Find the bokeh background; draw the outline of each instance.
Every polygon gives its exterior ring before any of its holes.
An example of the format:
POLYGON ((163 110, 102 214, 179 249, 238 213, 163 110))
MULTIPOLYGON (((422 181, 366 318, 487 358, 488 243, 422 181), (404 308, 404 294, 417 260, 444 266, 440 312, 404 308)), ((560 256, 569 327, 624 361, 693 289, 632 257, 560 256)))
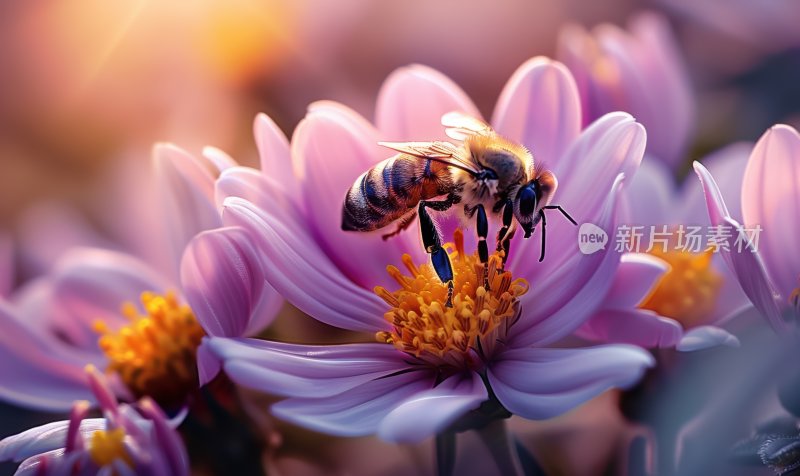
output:
MULTIPOLYGON (((561 29, 572 23, 589 28, 607 22, 624 28, 632 16, 646 9, 666 16, 689 74, 697 116, 688 150, 677 171, 685 176, 692 161, 727 143, 756 139, 776 121, 800 126, 800 3, 790 0, 668 0, 649 2, 630 0, 584 0, 430 1, 381 2, 365 0, 199 0, 175 2, 144 0, 35 0, 23 2, 0 1, 0 229, 13 250, 16 286, 44 272, 57 250, 38 250, 43 234, 60 233, 64 245, 125 242, 127 228, 109 226, 109 213, 117 224, 129 211, 115 185, 123 175, 147 202, 148 183, 136 183, 138 167, 148 163, 154 142, 172 142, 194 153, 209 145, 225 150, 243 164, 256 165, 257 157, 251 125, 256 112, 267 112, 289 136, 312 100, 337 99, 371 119, 381 83, 393 69, 416 62, 441 70, 465 90, 487 118, 507 77, 525 60, 536 55, 556 56, 561 29)), ((565 435, 585 435, 575 454, 552 444, 557 459, 578 458, 592 447, 602 448, 623 432, 634 431, 617 412, 619 395, 607 395, 560 422, 523 427, 539 444, 566 439, 565 435)), ((747 392, 754 402, 762 399, 747 376, 779 367, 785 354, 765 356, 754 343, 767 338, 757 335, 744 341, 744 357, 732 364, 726 350, 708 357, 673 357, 697 370, 689 378, 708 382, 739 364, 743 383, 725 392, 747 392)), ((0 409, 0 438, 54 417, 5 406, 0 409)), ((357 467, 358 474, 385 471, 395 460, 426 460, 429 449, 398 450, 371 440, 376 450, 390 453, 383 465, 357 467)), ((289 438, 315 448, 340 444, 329 439, 289 432, 289 438)), ((548 469, 567 475, 580 468, 555 464, 548 469)), ((670 419, 670 401, 662 401, 665 414, 652 418, 670 419)), ((679 408, 682 396, 662 389, 679 408)), ((674 382, 674 388, 699 385, 690 380, 674 382)), ((3 465, 0 474, 10 473, 14 465, 3 465)), ((743 416, 739 430, 746 431, 748 423, 743 416)), ((130 226, 147 226, 133 220, 130 226)))

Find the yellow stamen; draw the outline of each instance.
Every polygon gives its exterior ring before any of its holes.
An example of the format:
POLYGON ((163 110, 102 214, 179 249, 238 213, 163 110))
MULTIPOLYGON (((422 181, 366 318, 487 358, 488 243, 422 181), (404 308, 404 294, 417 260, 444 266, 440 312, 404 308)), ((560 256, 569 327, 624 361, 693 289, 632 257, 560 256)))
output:
POLYGON ((107 431, 99 430, 93 433, 89 442, 88 449, 89 454, 92 460, 97 466, 102 468, 111 464, 118 459, 124 461, 129 467, 133 468, 133 462, 124 445, 125 432, 122 427, 107 431))
POLYGON ((141 315, 133 303, 125 303, 121 311, 131 323, 114 332, 102 321, 95 321, 94 328, 99 335, 99 346, 109 359, 108 371, 117 373, 125 385, 137 398, 148 395, 163 406, 170 407, 182 404, 188 392, 198 386, 198 379, 195 354, 204 333, 188 305, 181 305, 173 292, 162 295, 146 292, 140 296, 145 313, 141 315))
POLYGON ((449 287, 441 282, 430 264, 415 265, 409 255, 404 255, 402 260, 410 275, 405 275, 396 267, 388 266, 387 271, 401 287, 393 293, 378 285, 374 291, 392 308, 383 316, 392 326, 392 330, 376 333, 377 341, 394 345, 398 349, 432 363, 460 366, 467 363, 470 350, 477 348, 479 338, 483 341, 494 341, 510 322, 519 310, 519 297, 527 292, 529 286, 525 279, 512 280, 511 272, 501 270, 502 262, 500 253, 490 256, 488 268, 489 291, 483 287, 485 268, 476 254, 465 255, 463 243, 463 232, 456 230, 453 244, 449 243, 445 245, 451 259, 454 275, 453 307, 445 307, 449 287))
POLYGON ((672 318, 682 323, 684 327, 691 327, 703 324, 714 310, 723 280, 722 276, 711 267, 713 253, 712 248, 703 253, 693 253, 688 251, 676 250, 663 251, 655 249, 650 253, 666 262, 672 267, 662 277, 651 294, 639 307, 645 309, 652 310, 664 316, 672 318))

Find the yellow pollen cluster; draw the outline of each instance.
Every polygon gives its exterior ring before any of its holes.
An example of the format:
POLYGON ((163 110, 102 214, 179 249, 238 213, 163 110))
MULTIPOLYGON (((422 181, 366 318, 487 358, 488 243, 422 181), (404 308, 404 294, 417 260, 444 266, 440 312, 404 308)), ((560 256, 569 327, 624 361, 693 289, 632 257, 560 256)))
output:
POLYGON ((404 275, 397 267, 387 266, 387 272, 400 284, 400 289, 392 292, 378 285, 374 290, 392 309, 383 316, 393 326, 390 332, 383 331, 376 334, 376 340, 394 345, 397 349, 433 363, 460 366, 466 362, 468 351, 477 346, 477 339, 495 339, 498 331, 505 330, 501 325, 518 312, 518 298, 528 291, 528 283, 523 279, 512 280, 511 272, 501 270, 502 264, 501 256, 497 254, 491 256, 488 265, 489 291, 483 288, 485 269, 476 254, 468 255, 464 253, 463 236, 461 230, 455 230, 454 243, 445 245, 451 259, 454 275, 453 307, 444 307, 448 292, 446 284, 441 282, 430 264, 416 266, 407 254, 401 258, 411 276, 404 275))
POLYGON ((117 428, 109 431, 98 430, 93 433, 88 445, 88 451, 91 458, 94 463, 101 468, 111 464, 118 459, 124 461, 129 467, 133 467, 133 463, 131 458, 124 445, 125 431, 121 428, 117 428))
POLYGON ((711 266, 713 252, 711 248, 703 253, 693 253, 688 251, 676 250, 663 251, 655 249, 650 253, 666 262, 672 267, 662 277, 649 297, 641 304, 641 308, 648 309, 681 322, 686 327, 691 327, 703 324, 714 310, 723 279, 711 266))
POLYGON ((107 370, 118 374, 125 385, 137 398, 147 394, 163 406, 169 407, 182 404, 188 392, 199 384, 196 366, 196 350, 205 333, 196 320, 189 306, 180 304, 173 292, 162 295, 146 292, 140 296, 145 312, 141 315, 133 303, 124 303, 122 312, 130 323, 116 331, 111 331, 103 321, 94 322, 94 329, 100 335, 99 346, 109 359, 107 370))

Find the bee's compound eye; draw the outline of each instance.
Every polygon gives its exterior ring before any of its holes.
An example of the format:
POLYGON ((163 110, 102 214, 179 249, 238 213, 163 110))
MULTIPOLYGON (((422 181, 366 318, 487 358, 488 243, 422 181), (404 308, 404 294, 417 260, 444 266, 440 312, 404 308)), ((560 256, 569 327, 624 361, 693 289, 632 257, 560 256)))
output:
POLYGON ((533 184, 530 184, 520 189, 518 198, 519 200, 519 212, 524 217, 529 217, 534 213, 536 206, 537 199, 533 184))

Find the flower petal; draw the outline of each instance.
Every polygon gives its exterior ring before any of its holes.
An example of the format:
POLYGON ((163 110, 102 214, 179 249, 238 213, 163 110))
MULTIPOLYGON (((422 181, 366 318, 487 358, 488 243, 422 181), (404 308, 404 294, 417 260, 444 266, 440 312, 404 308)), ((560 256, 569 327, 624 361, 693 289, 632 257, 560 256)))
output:
POLYGON ((607 308, 633 308, 642 302, 649 294, 660 278, 669 270, 670 266, 664 261, 652 255, 643 253, 625 253, 620 259, 620 264, 615 274, 610 290, 603 304, 607 308))
POLYGON ((57 265, 51 277, 53 289, 52 307, 60 311, 54 315, 63 317, 52 324, 61 331, 65 333, 73 344, 88 349, 96 349, 97 334, 93 329, 93 323, 99 319, 113 329, 127 322, 121 313, 122 305, 127 302, 138 303, 142 292, 151 291, 162 293, 171 288, 162 276, 138 259, 126 254, 90 248, 78 248, 68 253, 57 265))
POLYGON ((634 177, 628 181, 625 187, 624 194, 627 215, 625 223, 633 225, 654 225, 689 224, 682 215, 676 215, 676 209, 675 199, 677 191, 672 174, 663 163, 646 154, 634 177))
POLYGON ((701 326, 692 329, 685 334, 675 349, 682 351, 691 351, 700 350, 723 345, 734 347, 739 347, 740 343, 738 338, 724 329, 713 326, 701 326))
MULTIPOLYGON (((66 443, 69 421, 65 420, 50 423, 27 430, 23 432, 6 438, 0 441, 0 461, 11 461, 18 462, 34 456, 64 447, 66 443)), ((88 435, 96 431, 105 429, 107 423, 104 418, 91 418, 81 420, 79 431, 82 435, 88 435)))
POLYGON ((202 155, 209 163, 212 167, 212 172, 213 176, 217 176, 225 170, 238 165, 236 161, 232 157, 222 150, 211 146, 205 146, 202 151, 202 155))
MULTIPOLYGON (((266 317, 268 323, 274 318, 277 306, 266 309, 260 308, 265 290, 265 280, 259 256, 248 233, 243 228, 226 227, 207 231, 198 235, 189 243, 184 254, 181 267, 181 279, 185 296, 196 317, 207 333, 212 336, 233 337, 243 337, 256 311, 271 310, 272 314, 266 317)), ((273 292, 271 298, 280 302, 280 298, 273 292)))
MULTIPOLYGON (((562 206, 579 224, 588 223, 603 226, 599 221, 617 176, 622 173, 627 181, 633 176, 641 160, 644 149, 645 130, 628 115, 623 113, 612 113, 603 117, 586 129, 568 151, 564 160, 558 164, 562 172, 556 172, 560 183, 553 202, 562 206)), ((577 235, 578 228, 553 212, 547 216, 552 216, 547 225, 548 242, 546 260, 539 264, 534 257, 538 255, 538 240, 525 241, 521 233, 517 233, 511 247, 509 266, 514 272, 527 278, 533 283, 547 282, 553 274, 564 268, 564 261, 580 256, 577 235)), ((608 232, 615 228, 602 228, 608 232)))
POLYGON ((248 230, 261 254, 265 279, 286 299, 302 311, 323 322, 346 329, 371 332, 385 329, 388 325, 384 319, 385 305, 375 294, 355 284, 343 275, 308 235, 294 223, 277 219, 253 204, 244 200, 232 197, 226 201, 224 216, 225 224, 242 227, 248 230))
POLYGON ((387 77, 378 96, 375 115, 377 127, 381 134, 382 140, 395 141, 415 141, 448 140, 440 119, 446 112, 459 111, 480 118, 478 110, 466 94, 452 81, 440 72, 422 65, 411 65, 396 70, 387 77))
MULTIPOLYGON (((607 244, 603 249, 590 255, 583 255, 577 248, 577 233, 573 235, 574 251, 560 266, 554 268, 548 263, 540 263, 540 267, 547 266, 551 271, 549 275, 541 274, 529 279, 531 283, 540 283, 522 298, 522 316, 514 326, 511 340, 515 347, 544 344, 554 342, 568 335, 576 329, 596 311, 607 295, 612 283, 609 277, 614 275, 620 262, 620 254, 611 244, 607 244)), ((604 230, 614 230, 616 222, 616 205, 620 190, 622 179, 621 175, 605 200, 603 212, 595 224, 604 230)))
POLYGON ((492 363, 488 373, 488 379, 497 398, 510 412, 529 419, 547 419, 568 411, 609 389, 617 387, 626 388, 636 383, 648 367, 652 367, 655 362, 650 354, 636 347, 621 345, 612 345, 578 349, 553 349, 527 348, 508 350, 492 363))
POLYGON ((228 376, 239 384, 275 395, 301 397, 312 395, 316 398, 329 397, 349 390, 374 379, 384 377, 409 367, 404 360, 404 355, 390 345, 375 343, 323 346, 288 344, 255 339, 210 338, 205 341, 210 351, 221 361, 228 376))
MULTIPOLYGON (((740 222, 742 218, 741 201, 737 199, 741 194, 743 177, 753 146, 751 142, 737 142, 714 152, 701 160, 703 164, 714 178, 721 192, 721 196, 728 198, 726 205, 732 218, 740 222)), ((704 201, 703 188, 698 180, 685 180, 679 193, 680 199, 677 209, 678 214, 684 224, 707 224, 708 212, 702 207, 696 205, 704 201)))
MULTIPOLYGON (((420 262, 424 257, 424 251, 412 229, 387 241, 381 239, 381 230, 373 233, 346 232, 341 229, 342 211, 346 193, 360 175, 378 162, 391 156, 392 152, 377 145, 377 131, 359 115, 343 106, 328 102, 312 104, 306 117, 298 126, 292 139, 292 153, 302 179, 302 192, 305 212, 311 235, 345 276, 367 289, 372 289, 376 284, 390 286, 392 281, 386 272, 386 264, 401 265, 402 252, 411 252, 420 262)), ((384 233, 393 230, 391 223, 384 233)))
POLYGON ((568 69, 562 64, 544 57, 536 57, 529 60, 517 69, 506 85, 498 100, 492 123, 499 132, 510 139, 523 144, 532 152, 535 162, 550 168, 555 168, 570 144, 577 138, 581 128, 581 107, 576 84, 568 69))
POLYGON ((737 236, 736 230, 740 228, 739 224, 729 216, 727 208, 719 190, 713 178, 705 167, 696 161, 694 167, 703 187, 711 225, 732 227, 733 232, 727 244, 730 251, 720 250, 726 263, 753 304, 776 330, 781 333, 785 331, 787 327, 777 303, 778 294, 770 280, 767 274, 758 252, 750 246, 743 248, 741 252, 736 252, 734 243, 737 236))
POLYGON ((272 410, 273 414, 282 419, 310 429, 338 436, 363 436, 376 433, 382 421, 390 411, 410 398, 433 387, 434 377, 430 372, 420 370, 393 375, 385 378, 372 380, 331 398, 291 398, 273 405, 272 410))
POLYGON ((290 145, 286 136, 269 116, 262 113, 257 115, 254 124, 254 135, 259 152, 261 173, 281 186, 292 199, 297 199, 299 191, 298 179, 295 174, 290 152, 290 145))
POLYGON ((486 387, 478 374, 470 372, 468 376, 458 375, 450 377, 432 389, 417 393, 394 409, 381 421, 378 430, 378 436, 387 441, 402 443, 415 443, 442 431, 468 411, 476 409, 482 402, 489 398, 486 387))
POLYGON ((177 275, 180 257, 186 244, 198 233, 207 229, 218 228, 222 223, 214 202, 214 178, 204 164, 187 152, 171 144, 157 144, 153 150, 156 174, 164 202, 164 224, 170 232, 172 248, 176 261, 165 266, 177 275))
POLYGON ((760 238, 759 251, 771 279, 785 299, 800 285, 800 253, 796 252, 797 248, 796 236, 800 227, 800 134, 790 126, 776 125, 769 129, 758 141, 752 153, 743 179, 741 199, 744 222, 748 227, 759 225, 763 228, 760 238))
POLYGON ((683 335, 682 326, 675 320, 660 316, 651 311, 632 309, 603 309, 594 314, 583 326, 576 331, 576 335, 585 339, 597 342, 614 343, 625 343, 647 348, 665 348, 674 347, 681 339, 683 335))
POLYGON ((99 354, 92 354, 75 349, 70 349, 57 339, 36 333, 31 327, 25 325, 6 303, 0 301, 0 327, 4 330, 0 335, 0 379, 3 383, 0 387, 0 398, 21 406, 53 411, 64 411, 70 408, 74 400, 93 400, 92 396, 86 383, 86 375, 82 368, 87 364, 92 363, 100 364, 99 354))

